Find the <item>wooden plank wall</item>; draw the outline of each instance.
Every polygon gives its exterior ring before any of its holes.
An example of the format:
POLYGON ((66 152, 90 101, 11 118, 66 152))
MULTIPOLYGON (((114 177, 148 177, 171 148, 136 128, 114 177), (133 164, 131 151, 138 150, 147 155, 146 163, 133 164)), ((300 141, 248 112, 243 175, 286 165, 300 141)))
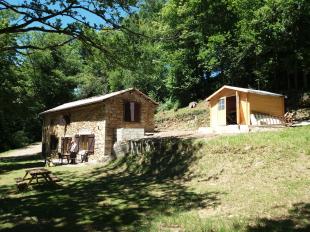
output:
POLYGON ((235 96, 236 94, 234 90, 229 89, 225 89, 220 92, 220 93, 213 97, 210 101, 210 126, 226 125, 226 101, 225 104, 225 110, 218 111, 218 102, 220 98, 224 97, 235 96))
MULTIPOLYGON (((239 102, 236 103, 239 108, 237 111, 239 119, 239 123, 242 125, 250 125, 250 114, 253 112, 258 112, 268 114, 274 116, 280 117, 284 115, 284 97, 269 96, 250 93, 238 92, 239 98, 239 102)), ((228 89, 225 89, 217 95, 212 99, 210 101, 210 126, 226 125, 226 104, 225 106, 225 110, 221 111, 218 111, 218 102, 220 98, 225 97, 232 96, 236 96, 236 91, 228 89)))
POLYGON ((250 112, 258 112, 268 114, 274 116, 280 117, 284 115, 284 98, 282 95, 281 97, 269 96, 253 94, 249 94, 250 112))
POLYGON ((240 92, 239 91, 240 105, 240 109, 239 107, 240 115, 240 124, 243 125, 249 125, 250 123, 250 108, 248 100, 248 93, 240 92))

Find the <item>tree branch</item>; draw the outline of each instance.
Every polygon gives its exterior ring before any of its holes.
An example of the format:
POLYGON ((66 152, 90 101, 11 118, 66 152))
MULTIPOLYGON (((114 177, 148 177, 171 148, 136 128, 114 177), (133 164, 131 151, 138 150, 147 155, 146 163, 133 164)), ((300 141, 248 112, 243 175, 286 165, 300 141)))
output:
POLYGON ((17 45, 13 47, 2 47, 1 49, 2 51, 17 50, 33 49, 34 50, 43 50, 56 48, 62 46, 63 46, 77 39, 78 38, 71 38, 67 40, 60 43, 57 43, 50 45, 42 47, 31 45, 32 44, 26 45, 17 45))
POLYGON ((45 13, 49 13, 50 14, 44 17, 34 17, 29 14, 29 13, 18 10, 17 9, 22 7, 23 6, 11 5, 5 1, 1 1, 0 4, 1 5, 5 6, 6 8, 15 12, 21 15, 25 15, 25 16, 30 18, 30 20, 25 20, 25 22, 21 24, 17 25, 15 25, 0 29, 0 34, 18 33, 22 31, 21 30, 25 28, 31 24, 35 22, 41 22, 46 21, 62 14, 68 11, 73 7, 73 3, 72 3, 68 6, 62 10, 57 12, 52 13, 52 11, 46 12, 45 10, 45 13))
MULTIPOLYGON (((71 37, 70 40, 79 40, 89 46, 94 47, 102 51, 107 55, 111 57, 114 57, 113 53, 102 44, 90 35, 87 35, 84 29, 89 28, 93 30, 104 30, 108 31, 115 30, 123 30, 129 33, 141 36, 146 36, 120 25, 120 14, 118 14, 114 17, 112 14, 122 8, 128 10, 130 5, 123 1, 114 0, 111 4, 104 1, 77 0, 65 1, 60 0, 48 1, 44 6, 41 0, 32 0, 26 1, 22 4, 11 4, 5 0, 0 0, 0 9, 12 11, 20 16, 20 18, 12 24, 6 27, 0 29, 0 34, 25 34, 33 31, 38 32, 63 34, 71 37), (92 25, 85 17, 82 13, 95 15, 100 18, 103 22, 100 26, 92 25), (72 23, 62 24, 63 21, 61 17, 69 17, 75 21, 72 23), (110 18, 106 16, 107 11, 111 14, 110 18)), ((66 44, 67 43, 60 43, 54 45, 42 47, 36 47, 30 44, 20 45, 22 46, 16 45, 16 47, 6 47, 1 49, 8 51, 9 49, 16 50, 23 50, 27 49, 40 50, 52 48, 66 44)), ((117 59, 113 61, 119 63, 117 59)))

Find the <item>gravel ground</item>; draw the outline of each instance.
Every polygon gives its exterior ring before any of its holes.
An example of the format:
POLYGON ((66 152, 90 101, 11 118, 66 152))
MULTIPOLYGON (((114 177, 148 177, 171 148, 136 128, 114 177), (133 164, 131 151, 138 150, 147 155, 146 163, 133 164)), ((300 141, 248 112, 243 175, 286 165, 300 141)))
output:
POLYGON ((37 154, 41 152, 41 142, 37 142, 22 148, 18 149, 11 150, 6 152, 0 153, 0 156, 1 158, 10 157, 27 156, 31 156, 37 154))

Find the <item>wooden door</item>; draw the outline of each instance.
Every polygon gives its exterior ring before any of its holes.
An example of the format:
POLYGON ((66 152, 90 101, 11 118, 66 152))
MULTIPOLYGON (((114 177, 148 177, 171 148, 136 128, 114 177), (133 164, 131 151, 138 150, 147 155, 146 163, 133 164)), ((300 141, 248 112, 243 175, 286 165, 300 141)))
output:
POLYGON ((219 99, 217 105, 217 125, 223 126, 221 125, 226 125, 226 97, 223 97, 219 99))

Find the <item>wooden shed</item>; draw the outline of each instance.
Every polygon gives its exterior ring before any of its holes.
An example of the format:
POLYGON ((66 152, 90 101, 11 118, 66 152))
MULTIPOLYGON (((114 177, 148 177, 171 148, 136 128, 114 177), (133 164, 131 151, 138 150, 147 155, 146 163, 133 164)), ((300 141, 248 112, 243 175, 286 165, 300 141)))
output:
POLYGON ((210 126, 237 125, 254 125, 255 121, 255 116, 260 115, 263 117, 268 118, 275 119, 273 123, 265 123, 268 124, 278 124, 279 120, 276 120, 284 115, 284 95, 274 93, 265 91, 229 86, 225 85, 222 87, 207 98, 206 100, 209 104, 210 110, 210 126))

